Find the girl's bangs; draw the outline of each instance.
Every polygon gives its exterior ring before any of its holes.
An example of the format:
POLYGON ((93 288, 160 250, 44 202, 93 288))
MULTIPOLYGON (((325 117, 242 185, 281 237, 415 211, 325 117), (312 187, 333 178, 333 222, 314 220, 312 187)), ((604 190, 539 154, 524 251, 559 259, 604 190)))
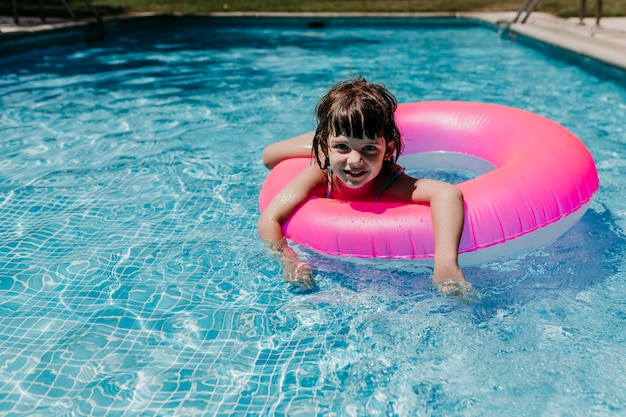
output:
POLYGON ((334 136, 341 136, 357 138, 375 138, 380 135, 382 128, 382 122, 379 117, 368 117, 360 111, 353 111, 351 112, 340 112, 336 113, 330 122, 330 129, 334 136))

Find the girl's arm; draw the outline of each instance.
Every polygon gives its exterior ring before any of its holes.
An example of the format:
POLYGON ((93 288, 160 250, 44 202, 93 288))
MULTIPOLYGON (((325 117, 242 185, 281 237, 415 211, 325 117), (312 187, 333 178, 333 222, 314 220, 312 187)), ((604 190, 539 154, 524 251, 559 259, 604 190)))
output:
POLYGON ((297 157, 310 157, 311 155, 313 137, 315 132, 309 132, 296 137, 268 145, 264 150, 263 155, 263 161, 266 167, 272 168, 281 161, 288 158, 297 157))
POLYGON ((260 238, 265 241, 279 258, 284 270, 285 281, 303 284, 309 288, 313 287, 311 267, 299 260, 294 251, 288 246, 282 230, 282 226, 300 204, 313 195, 322 193, 326 186, 326 177, 323 171, 314 165, 309 165, 274 197, 261 215, 258 222, 258 230, 260 238))
POLYGON ((458 250, 464 223, 464 204, 462 192, 453 185, 445 182, 427 179, 420 179, 415 181, 414 189, 411 198, 413 202, 429 202, 430 206, 435 242, 435 249, 433 281, 437 284, 441 284, 447 281, 466 281, 458 263, 458 250))

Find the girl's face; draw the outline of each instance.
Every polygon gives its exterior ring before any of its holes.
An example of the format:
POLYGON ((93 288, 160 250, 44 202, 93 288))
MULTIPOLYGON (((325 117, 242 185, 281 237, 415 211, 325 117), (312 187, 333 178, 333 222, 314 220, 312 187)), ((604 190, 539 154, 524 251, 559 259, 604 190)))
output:
POLYGON ((343 184, 352 189, 357 189, 372 184, 381 171, 384 159, 393 155, 393 143, 387 144, 384 138, 380 137, 375 139, 367 138, 356 138, 341 136, 333 136, 328 139, 329 148, 328 153, 329 163, 334 174, 343 184))

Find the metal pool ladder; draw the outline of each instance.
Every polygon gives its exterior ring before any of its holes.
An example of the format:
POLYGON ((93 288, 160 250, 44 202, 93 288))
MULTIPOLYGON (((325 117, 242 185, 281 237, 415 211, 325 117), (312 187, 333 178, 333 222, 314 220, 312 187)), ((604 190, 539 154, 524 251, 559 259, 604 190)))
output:
MULTIPOLYGON (((526 13, 524 18, 522 19, 520 23, 524 24, 531 14, 536 8, 539 4, 541 0, 525 0, 518 10, 518 11, 515 17, 509 24, 517 23, 520 18, 522 14, 526 13)), ((595 20, 596 26, 600 26, 600 22, 602 14, 602 0, 596 0, 595 9, 595 20)), ((579 15, 580 23, 584 25, 583 21, 585 16, 586 8, 586 0, 581 0, 581 3, 579 11, 579 15)))

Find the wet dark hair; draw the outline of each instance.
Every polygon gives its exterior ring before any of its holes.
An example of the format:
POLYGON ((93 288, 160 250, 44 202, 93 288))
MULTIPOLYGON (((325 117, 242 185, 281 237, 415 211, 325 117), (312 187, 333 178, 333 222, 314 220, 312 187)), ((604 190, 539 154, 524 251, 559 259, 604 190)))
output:
POLYGON ((386 143, 395 142, 395 156, 392 160, 393 163, 400 155, 402 151, 402 144, 400 134, 395 122, 394 115, 397 105, 397 100, 384 86, 367 82, 362 76, 358 78, 341 82, 337 84, 325 95, 321 98, 316 107, 316 113, 318 124, 313 140, 312 153, 321 169, 325 169, 328 165, 328 138, 332 136, 343 136, 357 138, 373 138, 384 137, 386 143))

